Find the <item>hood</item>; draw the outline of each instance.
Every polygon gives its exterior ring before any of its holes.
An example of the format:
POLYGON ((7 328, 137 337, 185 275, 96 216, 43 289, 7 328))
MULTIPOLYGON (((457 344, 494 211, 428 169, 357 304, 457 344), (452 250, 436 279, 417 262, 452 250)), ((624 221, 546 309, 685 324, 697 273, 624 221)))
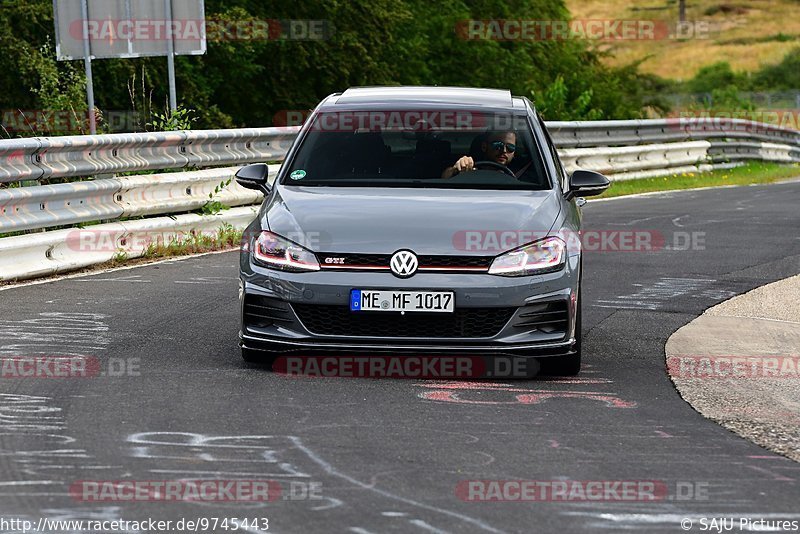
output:
POLYGON ((556 191, 501 191, 409 188, 297 187, 279 186, 264 209, 267 229, 303 245, 316 252, 389 254, 401 249, 409 249, 418 254, 447 255, 493 255, 544 236, 551 229, 560 210, 560 200, 556 191))

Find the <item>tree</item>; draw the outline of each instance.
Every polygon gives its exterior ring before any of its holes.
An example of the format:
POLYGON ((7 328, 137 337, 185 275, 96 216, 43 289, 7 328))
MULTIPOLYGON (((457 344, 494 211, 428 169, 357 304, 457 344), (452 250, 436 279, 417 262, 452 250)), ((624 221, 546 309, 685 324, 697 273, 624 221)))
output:
MULTIPOLYGON (((443 0, 435 4, 424 0, 332 0, 328 2, 278 2, 274 0, 206 0, 206 17, 212 21, 324 20, 334 27, 326 40, 248 39, 210 40, 206 56, 181 56, 175 59, 179 102, 196 113, 196 127, 270 126, 281 110, 308 110, 329 94, 354 86, 416 84, 511 88, 512 93, 539 96, 555 84, 563 94, 560 115, 638 118, 645 103, 641 89, 651 82, 638 74, 636 64, 619 70, 605 67, 589 43, 574 39, 544 39, 522 40, 466 39, 457 30, 463 21, 493 19, 568 20, 569 14, 562 0, 443 0)), ((82 106, 82 73, 78 63, 56 62, 52 50, 44 48, 53 32, 52 0, 4 0, 0 12, 0 109, 52 109, 82 106)), ((139 129, 153 122, 153 113, 163 113, 167 103, 166 61, 161 57, 119 60, 98 60, 93 64, 97 106, 104 110, 132 110, 140 114, 139 129)))

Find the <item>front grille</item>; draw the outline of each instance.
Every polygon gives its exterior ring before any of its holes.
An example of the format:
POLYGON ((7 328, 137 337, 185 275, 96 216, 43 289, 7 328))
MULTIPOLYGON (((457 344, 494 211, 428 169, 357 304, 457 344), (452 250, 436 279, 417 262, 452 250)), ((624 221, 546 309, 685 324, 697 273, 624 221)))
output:
POLYGON ((566 335, 569 317, 567 306, 567 301, 563 300, 534 304, 523 307, 517 319, 514 323, 512 327, 538 331, 547 334, 561 334, 563 338, 566 335))
POLYGON ((244 304, 244 323, 249 326, 253 326, 263 328, 271 326, 275 324, 288 323, 293 322, 291 311, 286 303, 280 300, 251 294, 246 294, 244 304))
POLYGON ((513 315, 515 308, 458 308, 451 313, 407 312, 404 316, 397 312, 351 312, 348 306, 328 305, 292 304, 292 307, 300 320, 310 332, 321 335, 406 338, 487 338, 496 336, 513 315))
POLYGON ((371 254, 346 254, 323 253, 318 254, 321 265, 328 267, 353 266, 389 267, 391 255, 371 254), (325 261, 328 258, 344 258, 344 264, 326 264, 325 261))
POLYGON ((488 269, 494 258, 492 257, 468 256, 418 256, 420 267, 464 267, 483 268, 488 269))
MULTIPOLYGON (((324 268, 371 267, 382 267, 388 269, 390 264, 391 255, 383 254, 352 254, 318 253, 320 263, 324 268), (328 258, 336 258, 344 263, 327 263, 328 258)), ((419 255, 418 259, 420 268, 473 268, 488 269, 494 258, 490 256, 465 256, 431 255, 419 255)))

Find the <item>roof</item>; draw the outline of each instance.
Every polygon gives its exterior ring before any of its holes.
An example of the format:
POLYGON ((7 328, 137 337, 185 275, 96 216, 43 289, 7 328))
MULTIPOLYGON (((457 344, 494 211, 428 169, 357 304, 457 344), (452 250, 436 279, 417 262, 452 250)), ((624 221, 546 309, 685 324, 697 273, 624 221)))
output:
POLYGON ((442 104, 458 106, 473 106, 510 109, 515 107, 510 90, 474 88, 447 87, 405 86, 399 87, 363 87, 351 88, 329 102, 335 105, 358 106, 362 105, 379 106, 410 104, 442 104))

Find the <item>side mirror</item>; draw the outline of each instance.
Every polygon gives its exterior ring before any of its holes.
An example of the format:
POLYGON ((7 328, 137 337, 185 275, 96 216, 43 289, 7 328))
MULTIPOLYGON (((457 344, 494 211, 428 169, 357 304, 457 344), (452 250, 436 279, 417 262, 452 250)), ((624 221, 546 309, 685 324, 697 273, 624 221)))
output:
POLYGON ((595 196, 604 192, 610 185, 609 179, 597 172, 588 170, 578 169, 571 174, 569 180, 569 191, 566 192, 565 196, 567 200, 577 197, 595 196))
POLYGON ((266 195, 272 189, 268 183, 268 166, 262 163, 245 166, 236 173, 235 177, 238 184, 243 187, 249 189, 262 191, 266 195))

